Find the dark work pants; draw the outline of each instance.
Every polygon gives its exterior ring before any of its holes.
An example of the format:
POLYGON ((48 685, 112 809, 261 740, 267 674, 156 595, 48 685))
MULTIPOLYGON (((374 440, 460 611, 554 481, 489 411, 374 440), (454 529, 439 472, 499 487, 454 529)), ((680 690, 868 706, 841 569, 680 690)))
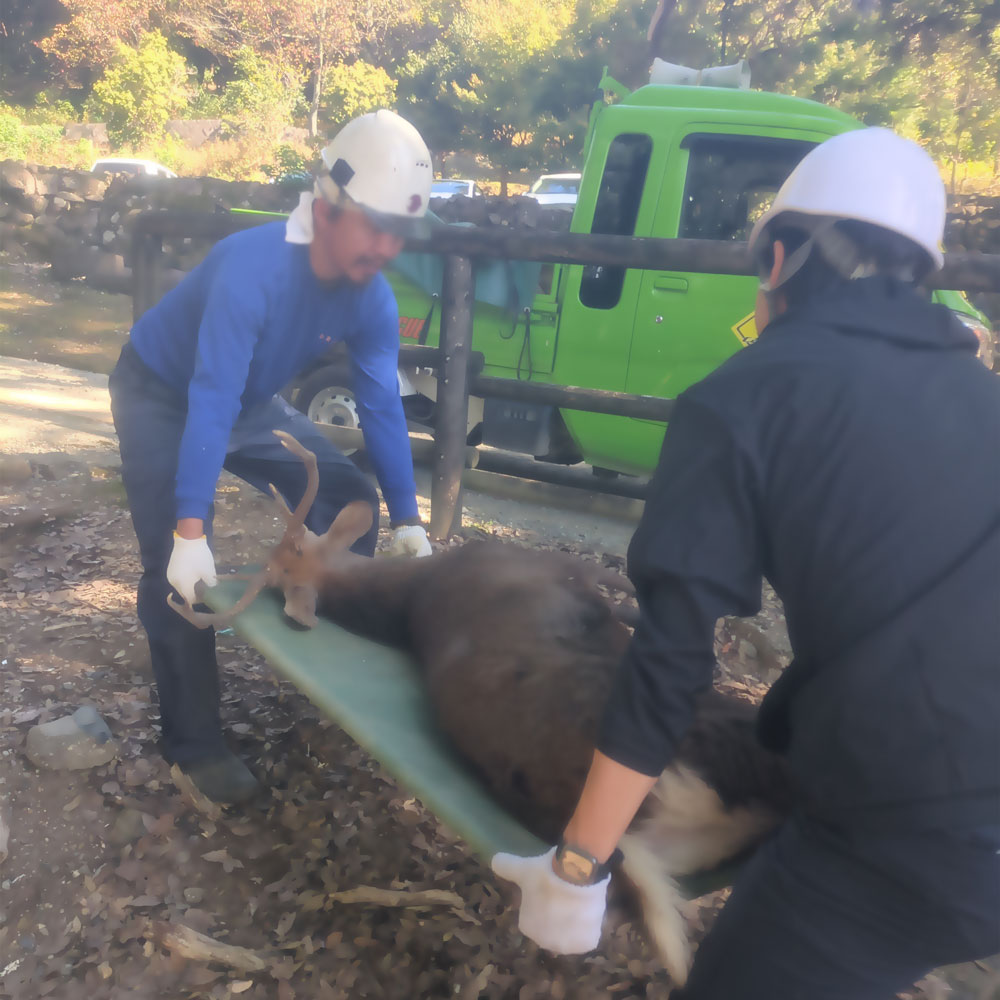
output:
POLYGON ((1000 828, 969 834, 912 831, 904 823, 894 834, 839 830, 818 821, 799 817, 785 824, 757 853, 737 879, 731 897, 697 952, 687 988, 671 994, 671 1000, 889 1000, 938 966, 986 957, 1000 951, 1000 828))
MULTIPOLYGON (((176 524, 175 483, 180 442, 186 420, 187 402, 153 374, 128 344, 109 380, 113 416, 119 440, 123 478, 144 570, 138 587, 137 614, 147 634, 160 705, 163 753, 168 761, 182 765, 218 756, 225 751, 219 715, 219 688, 214 629, 199 630, 182 618, 165 603, 170 589, 165 576, 176 524)), ((353 546, 354 551, 372 556, 378 532, 378 498, 374 487, 349 459, 339 453, 308 419, 277 398, 242 415, 234 428, 224 467, 263 491, 272 482, 293 509, 305 490, 306 474, 302 462, 286 450, 272 432, 274 428, 286 430, 317 455, 320 481, 319 493, 305 523, 315 533, 325 532, 336 515, 349 501, 364 500, 372 506, 376 516, 371 531, 353 546)), ((211 543, 212 510, 204 523, 211 543)))

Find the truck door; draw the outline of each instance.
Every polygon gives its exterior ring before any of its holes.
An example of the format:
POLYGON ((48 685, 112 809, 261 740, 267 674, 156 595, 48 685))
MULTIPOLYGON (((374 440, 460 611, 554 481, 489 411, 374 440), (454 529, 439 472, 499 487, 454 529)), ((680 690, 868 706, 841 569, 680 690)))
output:
MULTIPOLYGON (((557 354, 552 381, 563 384, 619 391, 625 390, 630 342, 642 272, 613 266, 563 266, 557 354)), ((571 231, 615 235, 650 236, 667 144, 666 140, 647 133, 648 117, 635 116, 632 122, 625 112, 616 131, 600 134, 589 154, 571 231), (592 216, 584 209, 592 204, 592 216)), ((564 409, 562 417, 587 461, 597 465, 611 465, 614 457, 625 462, 614 467, 628 468, 627 443, 622 439, 629 420, 564 409)))
MULTIPOLYGON (((691 124, 671 153, 657 210, 655 235, 726 241, 746 241, 755 220, 767 209, 781 184, 804 154, 826 136, 804 130, 768 128, 768 136, 732 127, 727 132, 691 124)), ((627 391, 671 398, 713 370, 730 355, 756 338, 753 314, 757 282, 755 278, 670 271, 644 271, 642 275, 627 381, 627 391)))

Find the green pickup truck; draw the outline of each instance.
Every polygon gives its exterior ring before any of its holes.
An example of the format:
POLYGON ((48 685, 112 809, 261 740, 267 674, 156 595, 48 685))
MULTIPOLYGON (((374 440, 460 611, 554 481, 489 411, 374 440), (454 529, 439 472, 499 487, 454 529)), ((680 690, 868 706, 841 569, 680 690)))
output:
MULTIPOLYGON (((600 87, 619 99, 594 105, 584 147, 582 176, 570 232, 743 241, 788 174, 811 147, 833 135, 861 125, 842 112, 805 99, 750 90, 699 86, 647 85, 631 93, 606 75, 600 87)), ((534 266, 500 262, 501 278, 504 294, 477 293, 472 348, 485 356, 485 375, 672 398, 756 337, 753 315, 756 281, 753 277, 576 265, 534 266), (535 294, 523 292, 527 275, 535 294)), ((655 467, 664 431, 662 423, 496 399, 470 400, 469 439, 561 463, 585 462, 601 470, 647 475, 655 467)), ((433 266, 417 267, 402 258, 388 275, 399 302, 401 343, 437 345, 440 325, 433 266)), ((356 423, 347 365, 332 363, 313 370, 291 390, 293 403, 319 421, 356 423)), ((429 421, 437 388, 432 371, 400 370, 400 384, 409 417, 429 421)), ((960 312, 988 346, 991 335, 985 320, 958 292, 937 292, 935 298, 960 312)))

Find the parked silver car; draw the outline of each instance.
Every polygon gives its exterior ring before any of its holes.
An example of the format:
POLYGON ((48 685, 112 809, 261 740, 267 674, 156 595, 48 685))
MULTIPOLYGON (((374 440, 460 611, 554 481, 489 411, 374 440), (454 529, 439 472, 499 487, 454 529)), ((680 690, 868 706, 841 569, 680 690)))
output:
POLYGON ((470 197, 483 197, 483 192, 474 180, 453 178, 448 179, 441 179, 433 181, 431 191, 431 198, 449 198, 459 195, 470 197))
POLYGON ((543 205, 572 207, 577 201, 581 172, 566 172, 565 173, 545 174, 538 178, 531 186, 526 195, 543 205))
POLYGON ((132 158, 103 158, 95 161, 91 168, 91 172, 96 173, 104 172, 113 174, 122 173, 134 176, 139 175, 176 178, 177 174, 168 168, 151 160, 132 158))

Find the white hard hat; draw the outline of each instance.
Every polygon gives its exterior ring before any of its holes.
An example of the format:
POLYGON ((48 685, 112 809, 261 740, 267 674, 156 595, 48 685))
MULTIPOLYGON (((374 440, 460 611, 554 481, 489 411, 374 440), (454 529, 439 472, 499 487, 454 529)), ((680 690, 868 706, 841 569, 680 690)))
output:
POLYGON ((424 216, 428 206, 433 175, 430 152, 416 128, 393 111, 379 110, 349 121, 321 152, 322 167, 316 180, 317 193, 333 205, 342 203, 345 195, 365 212, 379 228, 405 236, 422 236, 427 228, 424 216))
POLYGON ((943 256, 940 247, 945 223, 946 199, 944 184, 932 159, 920 146, 885 128, 866 128, 839 134, 821 143, 806 155, 781 186, 771 207, 755 224, 749 238, 751 252, 770 222, 783 213, 815 217, 819 220, 856 220, 900 234, 927 252, 937 270, 943 265, 943 256))

